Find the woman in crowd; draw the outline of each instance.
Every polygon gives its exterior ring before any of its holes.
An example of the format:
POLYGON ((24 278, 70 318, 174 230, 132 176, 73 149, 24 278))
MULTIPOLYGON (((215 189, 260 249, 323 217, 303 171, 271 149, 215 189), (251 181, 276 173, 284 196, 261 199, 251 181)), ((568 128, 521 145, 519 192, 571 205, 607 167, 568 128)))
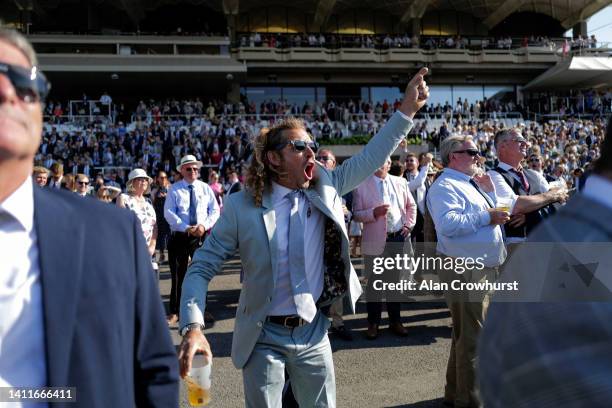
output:
POLYGON ((72 192, 76 192, 76 183, 75 176, 72 174, 64 174, 62 178, 61 184, 61 188, 72 192))
POLYGON ((213 170, 211 170, 209 175, 209 179, 208 183, 211 188, 215 194, 215 197, 220 208, 222 208, 223 186, 219 181, 219 176, 217 172, 213 170))
POLYGON ((144 236, 151 256, 155 253, 157 234, 156 214, 152 205, 144 195, 149 192, 150 184, 152 180, 143 169, 133 169, 128 176, 128 180, 126 184, 127 188, 127 194, 121 194, 117 199, 117 204, 119 207, 126 208, 134 212, 140 220, 144 236))
POLYGON ((153 205, 158 223, 157 249, 160 251, 159 256, 159 262, 165 262, 165 251, 167 248, 168 239, 170 235, 170 227, 164 217, 164 206, 168 190, 171 184, 169 182, 167 173, 161 170, 156 177, 156 182, 151 194, 153 205))

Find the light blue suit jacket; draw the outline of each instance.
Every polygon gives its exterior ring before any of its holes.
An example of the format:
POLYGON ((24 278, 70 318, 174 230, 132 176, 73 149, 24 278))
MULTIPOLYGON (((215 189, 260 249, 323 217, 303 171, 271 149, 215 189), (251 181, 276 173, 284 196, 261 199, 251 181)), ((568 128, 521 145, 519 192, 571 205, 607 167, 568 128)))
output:
MULTIPOLYGON (((233 255, 239 247, 244 276, 237 312, 232 347, 232 358, 236 368, 241 368, 246 364, 261 331, 265 320, 269 312, 277 278, 277 247, 276 218, 269 190, 265 190, 261 207, 256 207, 249 191, 244 190, 228 197, 220 218, 202 247, 195 252, 193 261, 183 282, 181 302, 181 328, 190 323, 204 323, 203 315, 209 282, 221 268, 224 261, 233 255)), ((345 274, 352 311, 362 291, 360 284, 350 260, 349 241, 344 221, 341 197, 353 189, 366 178, 375 172, 393 152, 412 126, 412 121, 397 112, 362 151, 332 171, 318 167, 318 178, 306 192, 309 202, 333 221, 341 232, 341 253, 345 268, 345 274)))

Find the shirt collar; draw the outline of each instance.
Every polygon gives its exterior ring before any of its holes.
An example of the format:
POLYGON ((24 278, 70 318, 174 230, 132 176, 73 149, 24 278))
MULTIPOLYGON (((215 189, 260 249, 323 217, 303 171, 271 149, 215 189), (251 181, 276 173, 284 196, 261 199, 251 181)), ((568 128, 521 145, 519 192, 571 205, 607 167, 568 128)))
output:
POLYGON ((518 171, 522 170, 522 167, 519 163, 519 165, 516 169, 510 165, 504 162, 502 162, 500 161, 498 165, 501 169, 508 171, 518 171))
POLYGON ((272 201, 273 205, 275 205, 280 201, 284 199, 286 195, 290 193, 295 190, 293 190, 281 185, 274 181, 272 181, 272 201))
POLYGON ((611 209, 612 209, 612 182, 611 180, 595 174, 591 174, 587 179, 583 190, 583 194, 587 197, 611 209))
POLYGON ((1 203, 0 204, 0 211, 6 212, 16 219, 27 232, 31 231, 33 227, 34 212, 33 195, 33 183, 31 177, 27 177, 23 184, 1 203))
POLYGON ((468 183, 471 178, 470 176, 464 173, 448 167, 444 169, 443 174, 453 178, 462 180, 467 181, 468 181, 468 183))

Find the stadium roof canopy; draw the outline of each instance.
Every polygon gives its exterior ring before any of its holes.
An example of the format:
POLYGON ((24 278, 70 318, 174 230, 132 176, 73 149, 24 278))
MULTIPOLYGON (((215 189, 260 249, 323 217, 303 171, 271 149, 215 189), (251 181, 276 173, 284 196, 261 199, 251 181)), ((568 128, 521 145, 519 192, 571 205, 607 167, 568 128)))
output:
POLYGON ((612 59, 607 57, 574 57, 568 60, 560 62, 527 84, 523 89, 527 91, 532 91, 554 89, 579 89, 609 87, 612 82, 612 59))
MULTIPOLYGON (((611 4, 612 0, 294 0, 283 5, 290 6, 315 15, 315 22, 322 24, 333 14, 357 8, 382 11, 397 16, 404 22, 420 18, 428 11, 437 11, 448 10, 472 14, 490 28, 494 27, 511 15, 518 12, 533 12, 547 15, 560 22, 562 26, 569 29, 576 24, 587 19, 600 10, 611 4)), ((137 19, 146 10, 153 10, 161 6, 178 4, 206 5, 225 14, 233 15, 267 6, 273 7, 283 3, 278 0, 91 0, 93 4, 109 4, 118 9, 123 10, 133 19, 137 19)), ((12 0, 18 9, 42 13, 46 10, 56 8, 61 4, 77 4, 81 0, 12 0)))

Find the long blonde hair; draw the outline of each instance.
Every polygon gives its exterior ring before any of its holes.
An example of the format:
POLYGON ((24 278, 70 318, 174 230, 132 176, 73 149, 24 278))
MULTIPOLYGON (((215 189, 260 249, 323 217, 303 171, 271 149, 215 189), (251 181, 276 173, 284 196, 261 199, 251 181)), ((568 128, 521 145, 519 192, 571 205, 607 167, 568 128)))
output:
POLYGON ((286 172, 275 166, 267 160, 267 152, 272 151, 276 151, 277 146, 281 145, 287 141, 287 136, 285 130, 306 130, 304 122, 300 119, 293 117, 289 117, 276 123, 270 128, 263 128, 255 138, 254 143, 254 151, 251 163, 246 171, 246 179, 245 184, 246 188, 253 196, 256 207, 261 207, 263 195, 265 188, 269 186, 270 180, 282 178, 286 176, 286 172))

